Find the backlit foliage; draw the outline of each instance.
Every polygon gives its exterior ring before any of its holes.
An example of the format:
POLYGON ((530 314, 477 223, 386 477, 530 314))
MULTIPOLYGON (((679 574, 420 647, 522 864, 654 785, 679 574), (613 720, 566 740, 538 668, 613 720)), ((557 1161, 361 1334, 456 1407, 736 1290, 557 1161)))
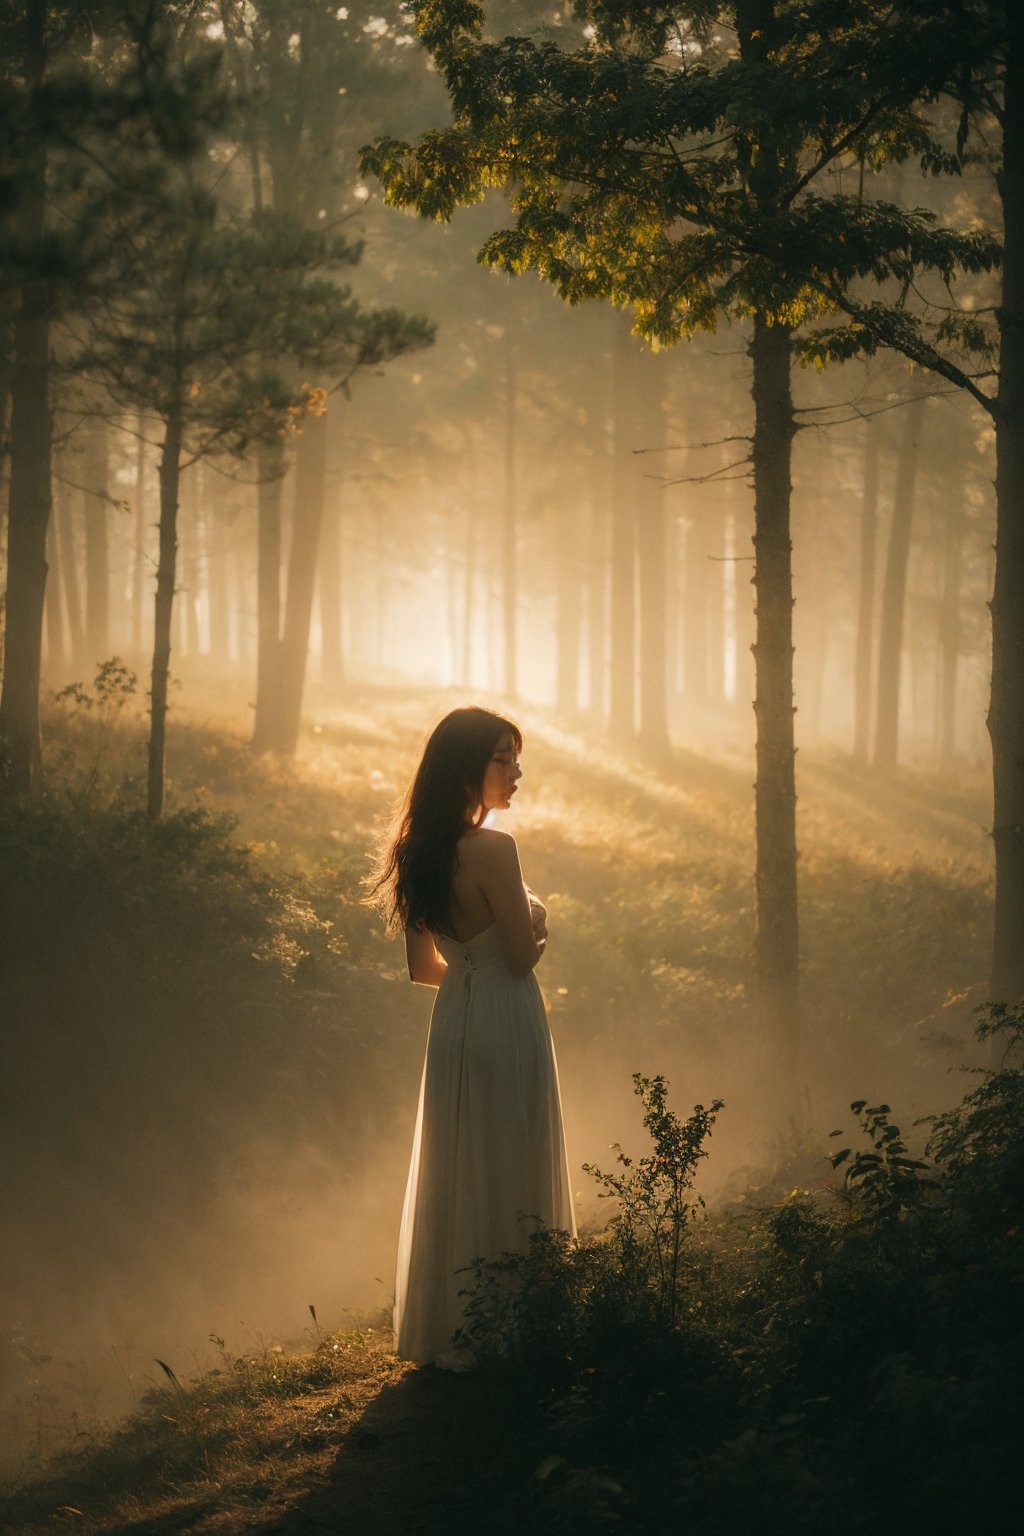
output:
MULTIPOLYGON (((484 241, 479 260, 511 272, 536 271, 571 304, 599 298, 633 311, 637 333, 661 344, 715 325, 719 314, 742 318, 758 311, 782 325, 808 329, 802 344, 815 364, 876 349, 882 333, 862 323, 822 326, 852 291, 863 310, 865 281, 883 288, 876 307, 892 331, 939 327, 937 341, 954 335, 962 348, 987 345, 985 329, 908 298, 911 281, 928 272, 947 285, 959 272, 986 273, 998 259, 998 245, 985 231, 941 228, 930 212, 904 209, 871 195, 870 174, 911 159, 931 174, 957 174, 960 160, 914 101, 926 88, 911 66, 897 17, 870 3, 773 6, 588 3, 574 7, 579 24, 555 41, 520 18, 520 35, 490 41, 480 5, 427 0, 415 7, 419 34, 446 77, 453 124, 412 144, 385 138, 364 153, 364 167, 380 178, 388 201, 442 221, 497 187, 507 191, 514 220, 484 241), (826 175, 841 170, 861 176, 857 196, 824 190, 826 175)), ((918 18, 915 50, 936 39, 927 18, 918 18)))

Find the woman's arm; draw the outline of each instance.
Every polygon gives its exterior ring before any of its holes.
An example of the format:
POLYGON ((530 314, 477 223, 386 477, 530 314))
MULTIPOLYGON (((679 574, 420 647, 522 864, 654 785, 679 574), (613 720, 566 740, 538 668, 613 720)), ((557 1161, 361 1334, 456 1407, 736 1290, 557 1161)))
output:
POLYGON ((538 938, 519 862, 515 840, 510 834, 489 828, 479 842, 480 860, 477 874, 480 886, 487 898, 498 926, 509 970, 516 976, 523 977, 533 970, 544 951, 546 936, 538 938))
POLYGON ((447 969, 447 963, 437 950, 432 935, 428 930, 408 926, 405 930, 406 950, 410 979, 414 983, 438 987, 447 969))

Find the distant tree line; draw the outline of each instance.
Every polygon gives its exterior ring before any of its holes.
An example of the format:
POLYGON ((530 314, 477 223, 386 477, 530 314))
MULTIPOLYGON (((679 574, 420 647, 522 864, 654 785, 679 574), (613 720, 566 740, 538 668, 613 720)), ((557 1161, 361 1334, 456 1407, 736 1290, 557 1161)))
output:
POLYGON ((162 811, 168 686, 176 655, 251 669, 254 747, 289 754, 298 741, 310 651, 319 652, 321 687, 405 662, 462 685, 529 695, 538 656, 552 701, 662 765, 672 741, 723 726, 744 741, 755 697, 758 955, 762 1015, 795 1066, 800 1053, 795 746, 840 717, 855 757, 896 767, 902 726, 928 712, 935 756, 953 760, 967 686, 979 687, 987 641, 979 617, 992 580, 985 452, 995 438, 998 499, 990 724, 995 758, 997 899, 993 994, 1024 992, 1024 826, 1016 563, 1021 557, 1015 461, 1013 138, 1018 25, 999 4, 753 0, 733 4, 517 6, 418 4, 415 37, 399 6, 296 0, 112 0, 98 6, 0 4, 0 111, 10 145, 0 171, 0 401, 4 426, 5 662, 0 708, 5 793, 39 791, 41 674, 100 664, 116 646, 150 667, 149 815, 162 811), (491 270, 534 273, 580 310, 563 314, 542 288, 473 269, 468 248, 380 207, 372 171, 389 199, 440 221, 497 189, 508 199, 459 216, 491 270), (431 357, 375 375, 434 339, 422 309, 441 324, 431 357))
MULTIPOLYGON (((663 345, 715 326, 719 315, 748 320, 754 418, 751 461, 754 496, 758 979, 765 1024, 783 1037, 795 1075, 799 1049, 797 876, 790 505, 792 444, 796 428, 790 377, 794 358, 825 364, 889 347, 968 393, 996 422, 998 529, 993 610, 993 678, 989 725, 994 754, 997 905, 992 984, 997 999, 1024 993, 1024 781, 1021 607, 1006 600, 1021 578, 1020 502, 1013 467, 1023 437, 1012 407, 1016 333, 1012 161, 1015 165, 1016 61, 1024 24, 999 4, 789 4, 782 0, 672 6, 583 0, 574 9, 582 28, 566 48, 549 39, 488 34, 483 7, 468 0, 421 0, 415 7, 419 32, 448 82, 452 126, 409 142, 382 139, 365 157, 392 202, 444 221, 496 184, 509 192, 511 221, 484 240, 480 258, 511 272, 536 271, 571 303, 599 299, 633 311, 636 331, 663 345), (980 376, 996 342, 972 302, 947 302, 955 279, 984 277, 1004 255, 996 238, 872 195, 871 173, 912 160, 936 175, 958 175, 974 124, 983 119, 1003 137, 997 184, 1003 204, 1006 248, 1000 321, 1000 389, 989 396, 980 376), (845 191, 834 172, 859 171, 856 192, 845 191)), ((893 711, 889 700, 881 726, 884 754, 892 756, 893 711)), ((906 555, 895 546, 893 582, 906 555)))
MULTIPOLYGON (((293 438, 301 445, 304 465, 320 456, 327 397, 359 371, 430 343, 431 323, 395 310, 360 307, 343 276, 361 257, 361 246, 310 214, 334 168, 325 151, 323 103, 340 112, 331 51, 346 46, 336 7, 279 3, 238 6, 130 0, 89 8, 31 3, 5 6, 0 25, 9 151, 1 255, 10 359, 8 378, 10 456, 4 674, 0 710, 8 792, 33 793, 40 779, 38 699, 53 475, 54 426, 123 412, 159 452, 159 541, 151 672, 148 810, 155 819, 163 807, 165 726, 177 565, 179 488, 182 469, 202 459, 229 460, 260 455, 264 478, 276 479, 293 438), (242 135, 251 174, 240 182, 225 172, 238 152, 231 133, 242 135), (269 160, 269 198, 263 197, 264 156, 269 160)), ((257 729, 271 744, 288 746, 301 699, 320 488, 312 469, 304 526, 294 544, 284 628, 271 601, 263 604, 257 729)), ((96 485, 93 526, 102 522, 104 488, 96 485)))

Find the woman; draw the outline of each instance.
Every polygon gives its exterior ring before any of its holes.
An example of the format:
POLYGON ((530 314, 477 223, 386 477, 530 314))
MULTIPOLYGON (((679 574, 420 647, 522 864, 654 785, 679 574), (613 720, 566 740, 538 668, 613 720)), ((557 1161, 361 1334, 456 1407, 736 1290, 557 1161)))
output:
POLYGON ((541 993, 533 971, 546 946, 545 910, 523 883, 515 841, 509 834, 484 824, 489 811, 509 809, 520 779, 521 732, 513 722, 483 707, 465 707, 451 711, 432 732, 370 890, 394 927, 404 929, 411 981, 436 987, 399 1243, 395 1312, 396 1350, 406 1359, 456 1368, 472 1363, 468 1351, 452 1344, 460 1324, 473 1261, 525 1250, 537 1224, 574 1230, 554 1053, 541 993))

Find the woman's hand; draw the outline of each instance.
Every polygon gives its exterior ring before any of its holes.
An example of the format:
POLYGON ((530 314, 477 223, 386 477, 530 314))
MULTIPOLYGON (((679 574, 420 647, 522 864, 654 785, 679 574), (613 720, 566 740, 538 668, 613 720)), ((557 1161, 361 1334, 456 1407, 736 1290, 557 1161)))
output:
POLYGON ((463 845, 463 862, 468 873, 475 877, 492 911, 500 933, 507 963, 512 975, 523 977, 533 969, 543 952, 546 941, 546 913, 542 904, 528 893, 524 883, 514 839, 507 833, 494 829, 482 829, 471 839, 466 839, 463 845))
POLYGON ((535 941, 542 947, 546 941, 548 934, 546 922, 546 907, 539 897, 527 886, 526 891, 529 904, 531 921, 535 941))

